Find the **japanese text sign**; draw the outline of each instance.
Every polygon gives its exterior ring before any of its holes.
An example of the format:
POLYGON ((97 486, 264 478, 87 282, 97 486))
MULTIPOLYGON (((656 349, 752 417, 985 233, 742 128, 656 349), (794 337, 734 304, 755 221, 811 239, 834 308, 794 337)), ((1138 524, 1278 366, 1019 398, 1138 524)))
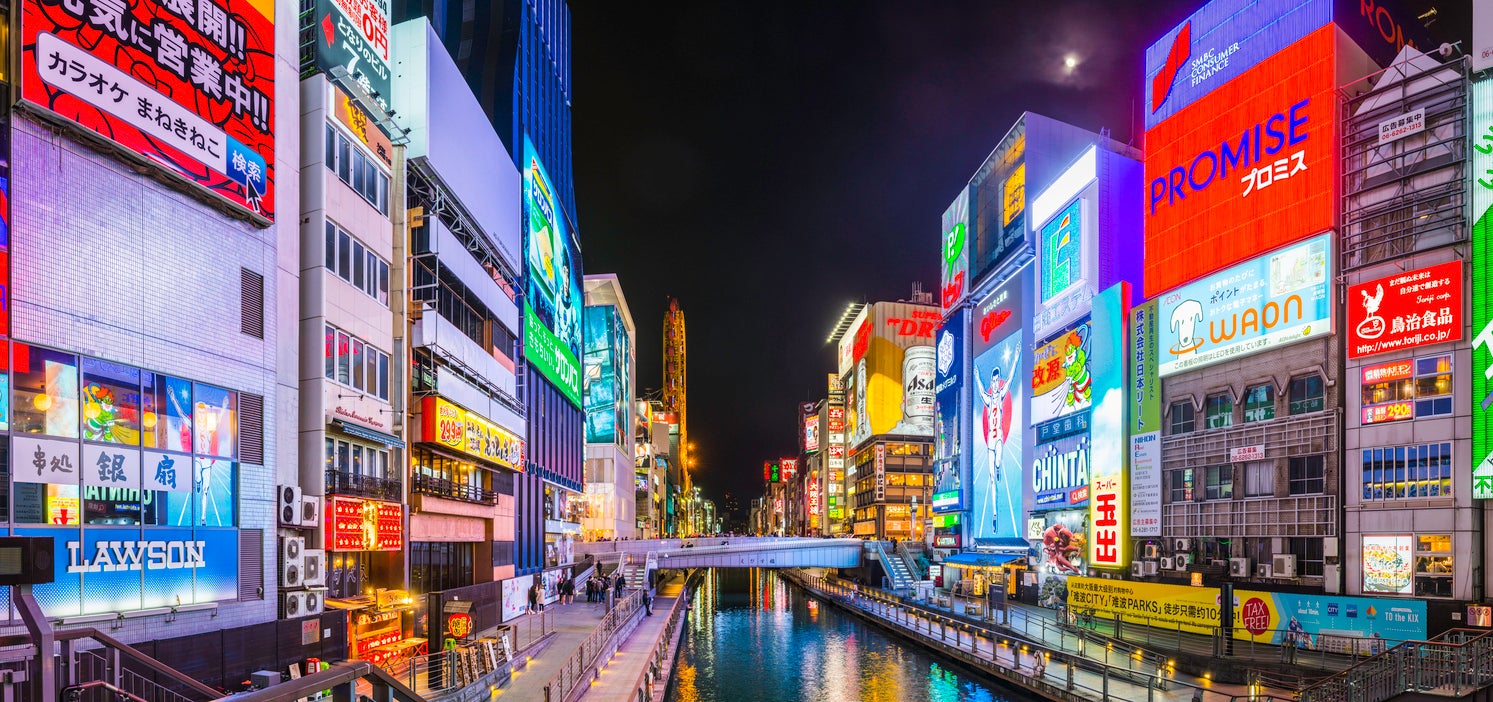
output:
POLYGON ((275 54, 273 4, 268 0, 28 0, 24 2, 23 99, 113 141, 149 161, 262 218, 274 219, 274 94, 275 54))
POLYGON ((468 455, 498 464, 516 471, 524 471, 523 441, 511 432, 442 398, 427 395, 422 401, 421 441, 439 444, 468 455))
POLYGON ((403 546, 403 506, 396 503, 337 496, 327 498, 326 529, 326 549, 336 551, 383 551, 400 550, 403 546))
POLYGON ((1126 462, 1129 452, 1127 424, 1125 414, 1127 405, 1126 380, 1126 328, 1130 285, 1122 282, 1102 291, 1093 301, 1092 326, 1094 334, 1092 369, 1095 396, 1091 434, 1093 445, 1089 474, 1090 564, 1095 567, 1116 569, 1128 566, 1130 541, 1128 472, 1126 462))
POLYGON ((1350 286, 1346 297, 1348 354, 1352 358, 1394 351, 1402 351, 1427 345, 1460 340, 1463 326, 1463 263, 1457 260, 1350 286))
POLYGON ((335 67, 345 67, 364 90, 375 96, 375 100, 384 108, 388 109, 391 92, 390 84, 391 68, 389 46, 389 0, 316 0, 315 33, 316 66, 326 72, 335 67))

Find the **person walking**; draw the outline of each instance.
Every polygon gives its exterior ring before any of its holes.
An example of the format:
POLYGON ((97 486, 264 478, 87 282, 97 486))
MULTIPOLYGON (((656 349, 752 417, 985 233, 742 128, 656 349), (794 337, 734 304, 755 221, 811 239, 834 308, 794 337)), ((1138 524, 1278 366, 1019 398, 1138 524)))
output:
POLYGON ((529 590, 528 595, 529 613, 532 614, 543 610, 540 602, 540 596, 541 590, 540 586, 537 582, 532 584, 529 590))
POLYGON ((624 577, 619 573, 616 577, 614 595, 618 600, 623 596, 625 587, 624 577))
POLYGON ((645 587, 643 590, 642 598, 646 613, 647 616, 652 616, 653 614, 651 607, 653 601, 653 597, 650 591, 645 587))

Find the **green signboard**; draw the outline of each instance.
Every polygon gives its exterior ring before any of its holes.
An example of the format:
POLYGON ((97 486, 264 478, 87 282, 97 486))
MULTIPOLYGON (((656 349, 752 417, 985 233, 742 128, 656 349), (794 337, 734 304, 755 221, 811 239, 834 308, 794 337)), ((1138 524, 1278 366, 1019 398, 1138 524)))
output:
POLYGON ((1470 184, 1474 223, 1471 258, 1473 347, 1472 396, 1473 491, 1475 499, 1493 499, 1493 377, 1493 297, 1493 76, 1484 73, 1472 86, 1472 180, 1470 184))
POLYGON ((545 377, 550 378, 567 398, 577 405, 581 405, 581 377, 580 364, 574 353, 538 319, 532 307, 526 303, 524 309, 524 354, 527 361, 535 366, 545 377))

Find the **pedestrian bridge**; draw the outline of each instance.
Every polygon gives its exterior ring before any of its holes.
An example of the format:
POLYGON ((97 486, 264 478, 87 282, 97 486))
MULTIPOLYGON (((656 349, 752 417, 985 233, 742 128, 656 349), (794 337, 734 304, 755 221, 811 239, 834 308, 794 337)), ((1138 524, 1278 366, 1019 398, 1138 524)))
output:
POLYGON ((576 558, 583 561, 588 554, 601 562, 624 560, 633 563, 643 563, 651 554, 656 560, 656 568, 754 567, 778 568, 807 567, 852 568, 861 565, 862 540, 796 537, 703 537, 699 538, 587 542, 576 545, 576 558))

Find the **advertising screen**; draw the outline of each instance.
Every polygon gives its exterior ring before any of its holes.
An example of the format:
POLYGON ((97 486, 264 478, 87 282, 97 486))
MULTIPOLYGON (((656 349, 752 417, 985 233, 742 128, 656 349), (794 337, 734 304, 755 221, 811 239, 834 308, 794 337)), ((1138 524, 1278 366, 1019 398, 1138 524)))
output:
POLYGON ((1332 327, 1330 285, 1331 262, 1330 236, 1324 235, 1276 251, 1184 286, 1163 296, 1159 304, 1159 344, 1161 349, 1158 375, 1165 377, 1330 333, 1332 327))
POLYGON ((524 471, 524 441, 517 435, 477 414, 437 396, 427 396, 421 399, 421 441, 438 444, 473 457, 495 463, 516 471, 524 471))
POLYGON ((194 3, 141 0, 129 3, 48 2, 25 0, 23 6, 23 99, 140 155, 144 159, 257 216, 274 220, 274 103, 275 47, 273 3, 268 0, 200 0, 194 3))
POLYGON ((1157 301, 1151 300, 1132 309, 1129 324, 1130 336, 1126 343, 1130 350, 1127 418, 1130 434, 1130 525, 1132 536, 1161 537, 1161 482, 1160 427, 1161 419, 1158 371, 1157 316, 1157 301))
POLYGON ((1092 325, 1086 320, 1037 347, 1033 353, 1031 422, 1039 443, 1086 431, 1089 423, 1087 414, 1092 405, 1093 393, 1089 355, 1092 350, 1092 325), (1054 426, 1055 421, 1074 415, 1082 415, 1060 426, 1054 426))
POLYGON ((971 225, 974 230, 971 279, 978 279, 1022 245, 1026 239, 1026 124, 1018 123, 1010 131, 976 173, 971 182, 970 193, 974 200, 970 208, 971 225))
POLYGON ((512 621, 528 612, 528 593, 534 582, 534 575, 530 574, 502 581, 501 586, 501 618, 503 622, 512 621))
POLYGON ((343 67, 386 111, 389 106, 391 69, 389 50, 389 0, 315 0, 316 65, 324 72, 331 72, 334 67, 343 67))
POLYGON ((817 452, 820 447, 820 430, 819 419, 817 415, 809 415, 802 418, 803 426, 803 448, 806 453, 810 453, 817 452))
POLYGON ((1146 135, 1145 182, 1145 285, 1148 298, 1270 250, 1333 228, 1336 212, 1335 33, 1331 25, 1308 35, 1151 129, 1146 135))
POLYGON ((963 492, 964 482, 962 467, 963 427, 962 399, 965 350, 965 331, 969 317, 968 310, 960 310, 937 332, 936 354, 937 385, 936 389, 937 417, 935 435, 933 506, 935 512, 962 510, 964 506, 963 492))
POLYGON ((1091 432, 1092 447, 1090 474, 1090 540, 1089 563, 1096 568, 1125 568, 1130 562, 1130 513, 1127 461, 1129 445, 1126 418, 1126 332, 1129 285, 1121 282, 1101 292, 1093 301, 1094 354, 1091 363, 1095 395, 1091 432))
POLYGON ((1049 510, 1087 506, 1089 495, 1089 477, 1090 443, 1089 435, 1086 433, 1068 437, 1035 447, 1030 477, 1034 510, 1049 510))
POLYGON ((969 239, 968 234, 969 190, 966 186, 942 216, 941 279, 941 307, 945 313, 963 300, 969 281, 969 239))
POLYGON ((935 388, 936 380, 934 330, 941 318, 936 308, 920 305, 881 302, 875 304, 873 312, 854 332, 851 341, 852 372, 847 377, 847 421, 851 445, 857 445, 874 435, 890 434, 933 437, 935 428, 935 388))
POLYGON ((583 301, 579 282, 582 271, 580 254, 557 194, 531 140, 525 136, 524 209, 526 219, 527 285, 524 313, 524 356, 573 403, 581 407, 581 370, 578 358, 581 354, 580 314, 583 301))
POLYGON ((325 548, 330 551, 398 551, 404 547, 404 507, 399 503, 340 496, 326 498, 325 510, 326 533, 325 548))
POLYGON ((626 327, 613 305, 584 306, 584 344, 583 405, 586 415, 586 442, 600 444, 626 442, 631 440, 626 430, 628 419, 631 349, 626 327))
POLYGON ((1363 535, 1362 540, 1362 591, 1367 594, 1387 594, 1406 595, 1413 594, 1413 571, 1414 567, 1413 548, 1414 535, 1363 535))
POLYGON ((1353 358, 1393 351, 1399 351, 1461 339, 1463 326, 1463 262, 1456 260, 1351 286, 1347 293, 1346 333, 1348 340, 1348 356, 1353 358))
POLYGON ((970 458, 972 487, 970 539, 1016 538, 1020 535, 1019 524, 1022 514, 1023 433, 1025 406, 1022 396, 1022 333, 1018 329, 974 358, 972 372, 974 438, 970 458))
POLYGON ((66 529, 53 528, 15 529, 16 536, 51 537, 56 541, 53 551, 55 581, 34 587, 34 594, 47 617, 80 616, 237 599, 239 554, 238 529, 138 528, 127 530, 71 527, 66 529))
POLYGON ((1041 302, 1050 301, 1081 281, 1084 273, 1082 256, 1083 244, 1083 199, 1072 202, 1042 227, 1039 236, 1041 265, 1040 272, 1041 302))
MULTIPOLYGON (((1475 499, 1493 499, 1493 176, 1479 175, 1470 179, 1472 207, 1474 222, 1471 253, 1473 364, 1471 376, 1472 406, 1473 491, 1475 499)), ((1472 84, 1472 134, 1493 135, 1493 76, 1485 75, 1472 84)), ((1493 149, 1478 148, 1469 154, 1474 175, 1493 172, 1493 149)))
POLYGON ((1332 0, 1212 0, 1147 49, 1145 61, 1145 128, 1149 130, 1323 25, 1332 20, 1332 0))
POLYGON ((1038 604, 1050 608, 1060 608, 1068 599, 1067 583, 1070 576, 1083 576, 1087 571, 1090 538, 1088 532, 1088 514, 1082 510, 1065 510, 1045 513, 1031 518, 1028 525, 1029 537, 1036 531, 1038 537, 1035 544, 1038 554, 1036 569, 1039 589, 1038 604))

